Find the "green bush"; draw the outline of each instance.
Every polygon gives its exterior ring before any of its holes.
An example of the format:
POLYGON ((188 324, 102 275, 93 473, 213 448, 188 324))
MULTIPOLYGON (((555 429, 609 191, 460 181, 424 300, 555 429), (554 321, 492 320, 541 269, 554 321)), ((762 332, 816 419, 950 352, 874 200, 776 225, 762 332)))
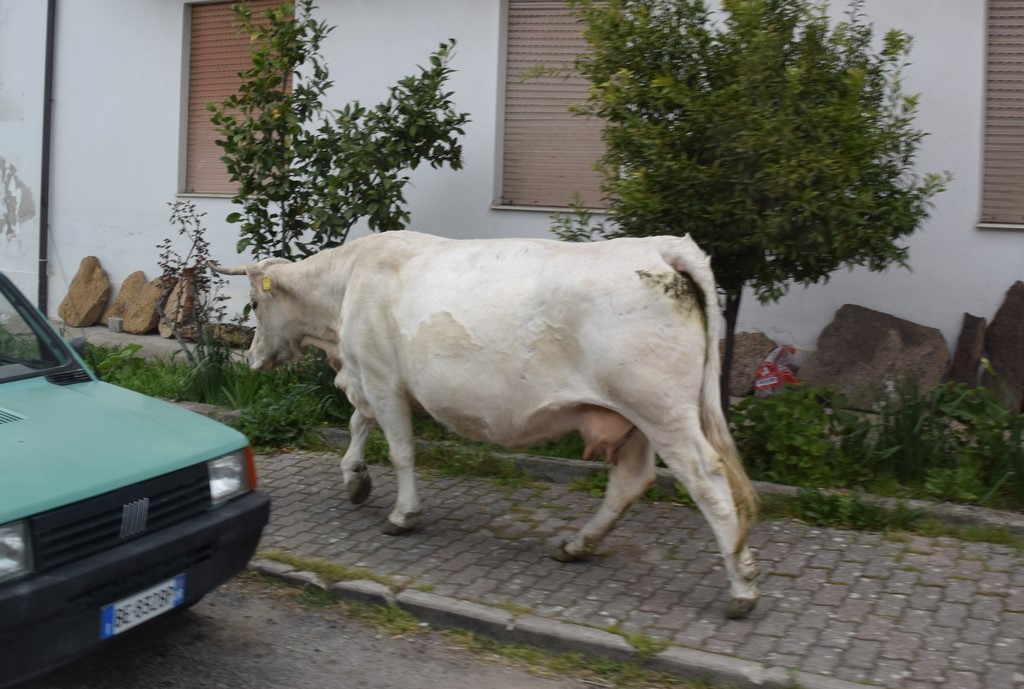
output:
POLYGON ((732 411, 733 433, 750 473, 754 478, 795 485, 828 487, 845 485, 860 471, 845 458, 844 448, 850 444, 847 437, 858 429, 850 414, 842 411, 840 397, 828 391, 801 385, 788 385, 775 395, 763 398, 749 397, 740 402, 732 411))
POLYGON ((980 475, 987 490, 978 500, 983 504, 1009 501, 1019 507, 1024 507, 1024 415, 1010 411, 1001 403, 998 395, 987 388, 973 388, 959 384, 948 383, 936 390, 936 409, 945 419, 955 440, 956 455, 954 469, 966 463, 980 475))
POLYGON ((1024 507, 1024 415, 1008 411, 990 390, 946 382, 924 396, 913 381, 904 381, 880 400, 876 414, 860 414, 843 410, 842 399, 828 390, 793 384, 771 397, 745 399, 733 409, 734 435, 752 478, 805 487, 839 487, 1020 509, 1024 507))
POLYGON ((289 446, 305 447, 319 443, 319 439, 313 430, 320 425, 321 410, 311 385, 295 385, 282 393, 268 392, 252 404, 243 409, 241 417, 231 424, 247 436, 251 444, 257 448, 277 448, 289 446))
POLYGON ((115 347, 97 346, 86 344, 84 360, 102 380, 152 396, 167 399, 180 399, 180 380, 188 373, 188 365, 179 359, 163 360, 147 360, 137 355, 140 346, 115 347))

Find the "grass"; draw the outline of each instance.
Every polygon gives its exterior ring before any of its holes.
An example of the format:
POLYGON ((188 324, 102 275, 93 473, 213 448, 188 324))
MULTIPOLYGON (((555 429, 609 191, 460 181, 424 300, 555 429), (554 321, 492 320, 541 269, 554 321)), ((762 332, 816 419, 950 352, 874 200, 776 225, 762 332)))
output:
POLYGON ((914 532, 923 536, 934 537, 944 536, 970 542, 981 542, 1007 546, 1024 549, 1024 536, 1018 534, 1005 527, 999 527, 983 525, 956 526, 937 521, 933 519, 923 519, 915 525, 914 532))
POLYGON ((713 689, 722 686, 701 682, 684 682, 669 674, 652 672, 643 666, 643 661, 625 662, 574 653, 553 653, 530 646, 502 642, 489 637, 462 630, 449 630, 443 633, 450 642, 480 657, 498 659, 542 676, 569 676, 591 686, 625 689, 713 689))
POLYGON ((368 580, 377 582, 390 587, 394 583, 386 577, 376 574, 369 570, 331 562, 298 557, 278 551, 260 551, 257 557, 289 565, 298 570, 312 572, 328 585, 341 581, 368 580))

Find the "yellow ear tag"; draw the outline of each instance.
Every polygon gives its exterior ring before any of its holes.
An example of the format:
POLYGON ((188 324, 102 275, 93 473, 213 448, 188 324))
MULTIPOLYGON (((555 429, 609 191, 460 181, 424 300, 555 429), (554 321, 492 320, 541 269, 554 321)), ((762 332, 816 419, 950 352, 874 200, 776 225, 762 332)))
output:
POLYGON ((269 276, 263 276, 262 281, 262 290, 265 292, 269 292, 271 289, 271 282, 269 276))

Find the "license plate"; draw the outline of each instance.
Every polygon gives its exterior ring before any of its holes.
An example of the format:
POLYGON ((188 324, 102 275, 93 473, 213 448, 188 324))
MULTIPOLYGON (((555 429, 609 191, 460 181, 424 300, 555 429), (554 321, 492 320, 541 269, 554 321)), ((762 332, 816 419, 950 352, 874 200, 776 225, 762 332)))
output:
POLYGON ((186 574, 181 574, 173 578, 101 608, 101 639, 109 638, 181 605, 184 601, 186 574))

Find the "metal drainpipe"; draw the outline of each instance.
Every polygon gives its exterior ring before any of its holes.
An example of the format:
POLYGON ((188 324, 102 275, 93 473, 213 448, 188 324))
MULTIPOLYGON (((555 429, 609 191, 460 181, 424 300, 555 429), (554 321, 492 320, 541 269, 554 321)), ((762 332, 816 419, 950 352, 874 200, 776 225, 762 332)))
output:
POLYGON ((52 126, 52 113, 53 81, 57 0, 47 0, 46 37, 44 71, 44 94, 41 151, 40 218, 38 270, 38 291, 37 306, 45 316, 48 308, 48 259, 50 187, 50 157, 52 126))

